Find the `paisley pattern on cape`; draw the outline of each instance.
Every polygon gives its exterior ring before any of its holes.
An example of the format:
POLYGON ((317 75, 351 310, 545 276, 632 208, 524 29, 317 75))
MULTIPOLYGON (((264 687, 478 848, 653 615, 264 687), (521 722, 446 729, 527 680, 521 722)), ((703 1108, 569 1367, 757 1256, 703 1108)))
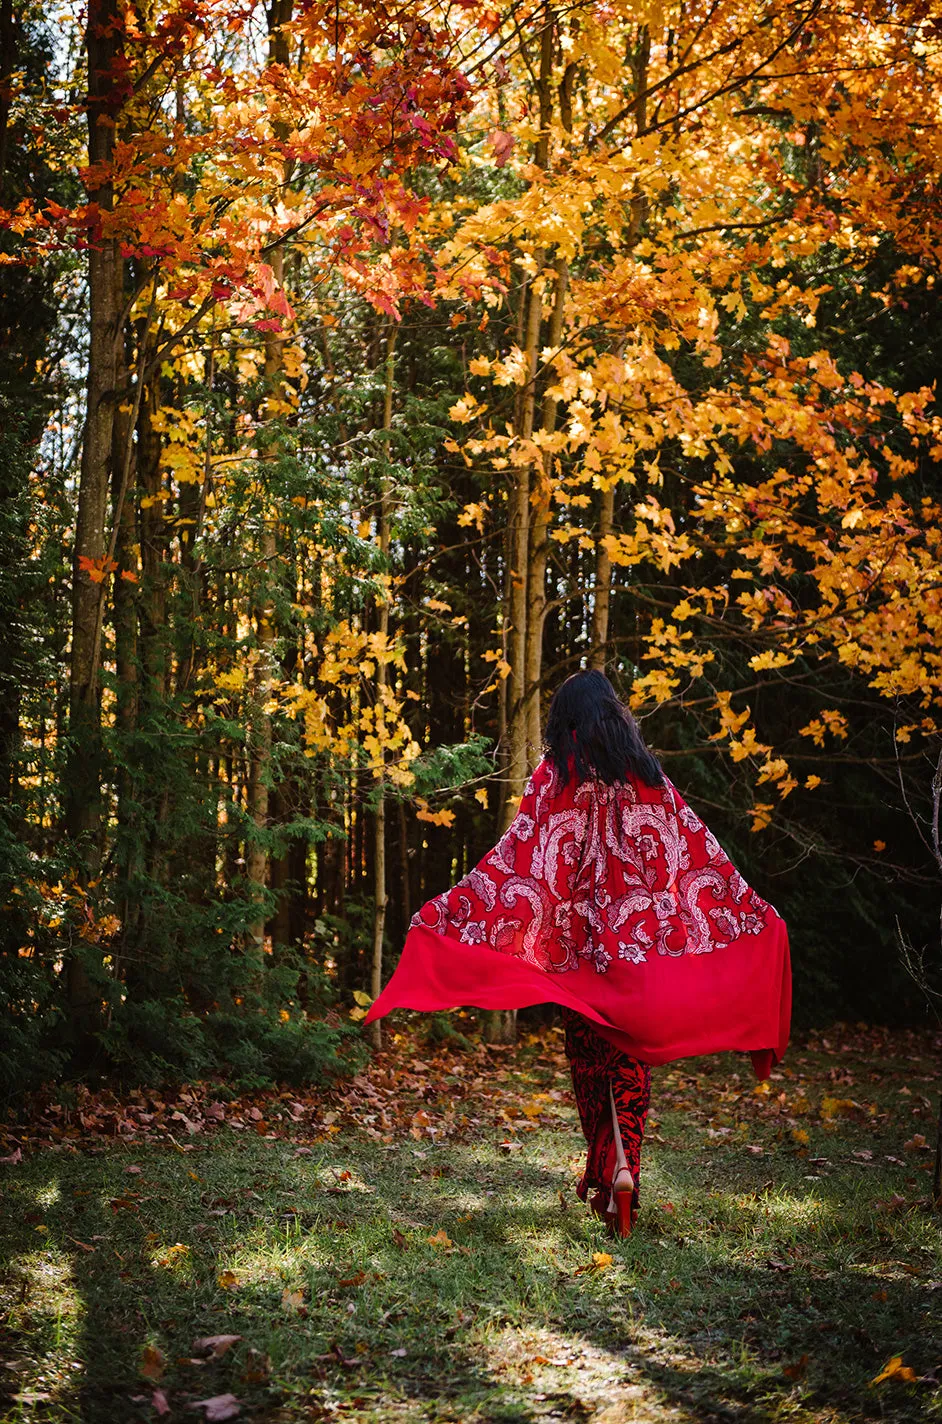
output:
POLYGON ((593 779, 561 781, 550 762, 544 759, 533 772, 512 824, 494 848, 452 888, 428 901, 413 918, 397 969, 365 1017, 367 1023, 399 1007, 430 1011, 465 1006, 511 1009, 549 1001, 582 1015, 619 1051, 648 1064, 726 1050, 750 1051, 757 1076, 766 1077, 788 1044, 791 998, 789 947, 785 924, 773 908, 748 886, 704 824, 668 780, 655 788, 633 778, 612 787, 593 779))
POLYGON ((418 910, 411 923, 456 936, 462 942, 513 954, 545 972, 558 973, 575 969, 583 958, 599 973, 606 973, 615 958, 638 966, 652 953, 673 956, 708 953, 765 930, 771 908, 746 883, 708 829, 667 779, 659 789, 632 782, 613 787, 589 778, 562 796, 553 766, 544 759, 530 778, 518 814, 500 841, 466 877, 418 910))

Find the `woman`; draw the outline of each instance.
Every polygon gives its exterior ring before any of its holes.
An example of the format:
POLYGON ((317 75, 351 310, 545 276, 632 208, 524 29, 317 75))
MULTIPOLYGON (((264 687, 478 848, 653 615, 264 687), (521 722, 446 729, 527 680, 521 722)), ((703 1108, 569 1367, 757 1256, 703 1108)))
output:
POLYGON ((637 1210, 641 1143, 650 1094, 650 1065, 708 1052, 750 1051, 757 1076, 764 1079, 786 1050, 792 989, 785 922, 743 880, 710 832, 671 785, 605 675, 595 670, 571 676, 555 693, 547 720, 545 754, 529 780, 516 816, 497 846, 453 888, 429 901, 413 918, 399 966, 367 1016, 367 1022, 400 1007, 431 1011, 466 1005, 503 1010, 551 1000, 562 1006, 577 1106, 589 1149, 586 1170, 577 1190, 583 1201, 594 1188, 593 1208, 622 1236, 629 1232, 637 1210))

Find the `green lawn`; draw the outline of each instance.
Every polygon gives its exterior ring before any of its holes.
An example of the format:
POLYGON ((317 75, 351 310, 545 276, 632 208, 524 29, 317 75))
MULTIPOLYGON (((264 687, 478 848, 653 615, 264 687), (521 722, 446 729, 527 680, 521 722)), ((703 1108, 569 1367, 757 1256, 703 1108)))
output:
POLYGON ((555 1030, 510 1051, 442 1052, 405 1033, 349 1087, 326 1098, 286 1094, 224 1104, 207 1117, 211 1088, 177 1100, 89 1100, 7 1133, 5 1154, 22 1147, 23 1160, 0 1165, 0 1409, 5 1420, 200 1420, 194 1402, 231 1394, 246 1420, 481 1421, 825 1421, 942 1420, 942 1268, 939 1217, 928 1210, 934 1097, 937 1085, 928 1039, 838 1030, 793 1049, 767 1094, 758 1093, 743 1060, 723 1057, 657 1069, 638 1227, 629 1242, 611 1242, 573 1195, 582 1147, 555 1030), (918 1377, 869 1383, 893 1355, 918 1377), (195 1340, 229 1335, 241 1337, 213 1358, 195 1340))

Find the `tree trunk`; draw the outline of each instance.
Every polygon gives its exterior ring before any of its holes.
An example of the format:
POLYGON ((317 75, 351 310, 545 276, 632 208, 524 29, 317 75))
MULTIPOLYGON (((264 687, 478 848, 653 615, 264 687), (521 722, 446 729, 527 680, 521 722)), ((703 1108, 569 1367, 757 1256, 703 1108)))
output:
MULTIPOLYGON (((514 468, 508 521, 507 544, 508 581, 505 626, 509 633, 507 655, 510 666, 507 689, 508 758, 499 819, 501 834, 508 827, 516 813, 539 742, 539 653, 545 609, 546 515, 548 504, 541 477, 534 528, 531 533, 531 473, 527 463, 514 468), (535 555, 538 566, 534 571, 529 562, 535 555), (536 699, 535 715, 529 710, 536 699)), ((525 334, 526 382, 518 406, 515 432, 523 443, 533 436, 536 404, 536 383, 542 319, 542 271, 547 256, 541 247, 534 252, 535 271, 529 284, 525 334)), ((549 165, 549 129, 552 113, 551 85, 555 15, 548 8, 541 35, 539 84, 540 130, 534 148, 534 163, 544 171, 549 165)), ((510 1043, 516 1036, 516 1010, 482 1011, 482 1037, 485 1042, 510 1043)))
POLYGON ((610 481, 601 489, 598 538, 596 548, 595 580, 591 627, 591 647, 589 661, 590 668, 604 671, 606 660, 606 647, 609 635, 609 625, 612 563, 605 541, 612 532, 613 525, 615 490, 614 481, 610 481))
MULTIPOLYGON (((64 777, 65 829, 75 845, 80 879, 95 879, 100 863, 101 782, 102 764, 99 680, 97 674, 100 603, 105 585, 90 578, 89 565, 103 559, 115 406, 116 370, 124 267, 115 241, 97 232, 90 234, 88 269, 89 303, 89 341, 85 420, 73 561, 68 753, 64 777)), ((87 103, 89 165, 96 172, 106 171, 112 155, 115 120, 122 101, 118 71, 122 52, 121 23, 116 0, 90 0, 87 21, 88 98, 87 103)), ((71 951, 66 960, 67 996, 70 1027, 77 1044, 87 1048, 99 1018, 100 999, 81 957, 71 951)), ((113 209, 113 186, 107 177, 89 192, 89 199, 105 215, 113 209)))
MULTIPOLYGON (((248 784, 248 815, 252 825, 245 856, 249 895, 258 909, 247 927, 248 946, 260 966, 264 947, 266 920, 266 891, 269 869, 269 831, 272 758, 272 720, 267 708, 273 671, 274 603, 270 593, 277 548, 274 505, 270 504, 261 514, 265 522, 259 550, 263 576, 254 612, 257 657, 253 677, 248 784)), ((268 63, 287 66, 290 61, 289 38, 284 28, 291 19, 293 0, 274 0, 267 13, 269 45, 268 63)), ((278 400, 284 395, 284 339, 279 333, 265 332, 265 374, 268 397, 278 400)), ((276 286, 282 288, 284 275, 284 246, 280 242, 269 255, 276 286)), ((277 440, 265 442, 267 459, 278 459, 277 440)), ((287 131, 283 121, 275 120, 275 132, 283 137, 287 131)), ((287 167, 284 176, 286 185, 291 175, 287 167)))
MULTIPOLYGON (((382 990, 383 944, 387 901, 386 852, 386 823, 385 770, 382 764, 378 769, 377 799, 374 826, 374 914, 370 993, 375 1000, 382 990)), ((392 428, 396 327, 389 323, 386 346, 385 381, 382 430, 389 432, 392 428)), ((381 475, 380 489, 378 543, 385 567, 389 552, 390 536, 391 497, 385 467, 381 475)), ((388 665, 378 657, 376 669, 375 730, 378 736, 380 722, 385 716, 385 690, 387 685, 388 665)), ((380 646, 384 647, 389 637, 389 609, 391 592, 388 587, 376 610, 380 646)), ((371 1024, 371 1042, 376 1049, 382 1047, 382 1027, 380 1019, 371 1024)), ((388 446, 384 443, 382 461, 389 460, 388 446)), ((380 758, 385 761, 384 745, 380 736, 380 758)))
MULTIPOLYGON (((541 724, 541 687, 544 625, 546 614, 546 573, 553 466, 553 453, 544 447, 542 467, 538 476, 538 486, 532 503, 528 576, 526 647, 526 704, 528 769, 539 760, 542 745, 541 724)), ((553 352, 560 347, 569 274, 568 261, 560 255, 556 262, 556 277, 554 303, 549 325, 548 345, 553 352)), ((541 427, 544 434, 551 435, 556 427, 558 399, 546 392, 542 404, 541 427)))

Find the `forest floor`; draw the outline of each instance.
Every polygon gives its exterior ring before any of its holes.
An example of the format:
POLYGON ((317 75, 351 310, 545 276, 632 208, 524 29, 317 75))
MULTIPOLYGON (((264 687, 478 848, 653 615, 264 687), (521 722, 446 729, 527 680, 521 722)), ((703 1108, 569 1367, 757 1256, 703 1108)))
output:
POLYGON ((928 1202, 940 1047, 927 1036, 843 1027, 798 1041, 769 1084, 757 1086, 744 1059, 725 1055, 655 1070, 638 1227, 628 1241, 611 1241, 573 1194, 583 1155, 558 1029, 526 1035, 516 1050, 435 1048, 403 1029, 354 1081, 330 1091, 237 1098, 204 1084, 174 1095, 55 1092, 36 1103, 30 1121, 0 1125, 0 1419, 31 1421, 241 1420, 280 1424, 338 1418, 345 1421, 644 1424, 831 1424, 942 1419, 942 1232, 928 1202))

